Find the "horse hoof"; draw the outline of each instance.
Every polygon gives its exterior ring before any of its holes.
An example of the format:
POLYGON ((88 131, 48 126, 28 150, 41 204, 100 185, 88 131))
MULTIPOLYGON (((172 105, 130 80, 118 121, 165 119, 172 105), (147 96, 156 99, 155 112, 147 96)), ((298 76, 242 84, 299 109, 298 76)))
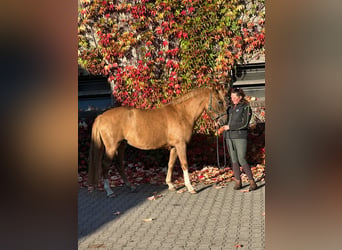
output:
POLYGON ((175 187, 170 187, 172 188, 168 188, 169 191, 176 191, 175 187))
POLYGON ((107 198, 113 198, 117 196, 113 193, 108 195, 107 194, 107 198))
POLYGON ((197 191, 196 190, 192 190, 188 192, 192 194, 197 194, 197 191))

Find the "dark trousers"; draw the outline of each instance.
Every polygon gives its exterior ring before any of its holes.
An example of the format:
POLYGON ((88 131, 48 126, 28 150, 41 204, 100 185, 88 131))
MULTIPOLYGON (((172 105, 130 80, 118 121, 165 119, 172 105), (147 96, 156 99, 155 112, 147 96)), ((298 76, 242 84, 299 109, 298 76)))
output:
POLYGON ((226 139, 226 142, 230 156, 232 164, 232 168, 234 173, 234 177, 238 180, 241 180, 240 176, 241 174, 240 169, 240 165, 241 165, 243 169, 249 180, 253 180, 253 176, 249 165, 247 162, 246 158, 247 148, 247 139, 226 139))

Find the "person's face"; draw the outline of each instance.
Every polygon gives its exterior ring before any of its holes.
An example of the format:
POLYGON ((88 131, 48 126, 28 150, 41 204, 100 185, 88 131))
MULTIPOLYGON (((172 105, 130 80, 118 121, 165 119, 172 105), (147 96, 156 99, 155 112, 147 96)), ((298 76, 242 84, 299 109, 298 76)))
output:
POLYGON ((238 104, 242 97, 237 95, 236 93, 232 93, 231 95, 231 99, 233 103, 234 104, 238 104))

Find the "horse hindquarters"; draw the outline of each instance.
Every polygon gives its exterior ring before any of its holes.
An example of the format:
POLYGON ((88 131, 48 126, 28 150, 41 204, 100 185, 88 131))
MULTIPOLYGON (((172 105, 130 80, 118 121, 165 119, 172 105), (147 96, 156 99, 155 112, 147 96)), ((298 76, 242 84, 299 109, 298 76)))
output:
POLYGON ((110 187, 108 176, 108 166, 111 162, 113 158, 114 153, 109 158, 108 155, 109 155, 106 148, 107 147, 104 143, 102 139, 100 128, 100 121, 101 117, 99 115, 95 120, 92 128, 92 132, 90 148, 89 157, 88 176, 88 180, 91 185, 97 184, 100 176, 104 177, 104 188, 107 192, 107 196, 110 197, 113 193, 110 187), (106 160, 103 164, 103 156, 106 149, 106 160))
POLYGON ((108 134, 110 135, 103 125, 105 121, 101 115, 95 119, 92 130, 91 143, 90 147, 88 175, 89 183, 93 185, 98 183, 100 177, 103 177, 103 182, 105 191, 107 192, 107 196, 112 196, 113 192, 110 187, 108 176, 108 169, 113 159, 116 148, 112 146, 113 145, 108 143, 108 138, 109 140, 108 134), (106 157, 104 159, 104 152, 106 157))
MULTIPOLYGON (((133 190, 135 189, 128 180, 125 173, 123 169, 123 162, 125 147, 126 144, 123 140, 123 136, 119 126, 114 126, 113 124, 109 124, 112 126, 108 126, 108 120, 103 117, 101 121, 105 124, 101 130, 101 138, 104 145, 105 151, 105 157, 102 168, 102 171, 105 183, 107 183, 109 178, 108 173, 109 168, 113 162, 115 156, 117 155, 119 164, 117 164, 117 169, 121 177, 125 184, 133 190)), ((110 196, 111 191, 108 185, 106 185, 105 189, 110 196)))

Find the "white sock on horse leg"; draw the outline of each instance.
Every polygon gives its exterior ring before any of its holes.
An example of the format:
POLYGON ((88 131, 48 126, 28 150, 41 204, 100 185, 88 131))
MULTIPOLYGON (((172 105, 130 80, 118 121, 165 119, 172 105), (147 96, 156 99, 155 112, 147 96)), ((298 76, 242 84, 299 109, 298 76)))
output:
POLYGON ((190 181, 189 177, 188 170, 183 170, 184 177, 184 181, 185 185, 188 189, 188 191, 193 191, 194 189, 191 184, 190 181))
POLYGON ((107 196, 111 195, 112 193, 113 195, 113 192, 110 187, 109 182, 109 180, 108 179, 104 179, 104 188, 107 193, 107 196))
POLYGON ((170 190, 174 189, 174 186, 171 180, 171 175, 168 171, 166 178, 166 181, 165 179, 167 186, 168 184, 169 189, 172 189, 170 190))

